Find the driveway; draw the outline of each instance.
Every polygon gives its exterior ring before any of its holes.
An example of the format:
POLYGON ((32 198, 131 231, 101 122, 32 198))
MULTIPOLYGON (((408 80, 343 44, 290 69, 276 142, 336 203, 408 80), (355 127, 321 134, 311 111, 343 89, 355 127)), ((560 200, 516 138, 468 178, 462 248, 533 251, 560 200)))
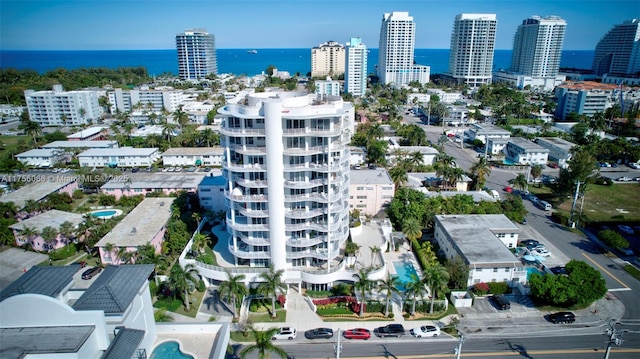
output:
POLYGON ((33 266, 47 260, 48 256, 43 254, 23 250, 15 248, 10 248, 0 253, 0 291, 6 288, 11 283, 20 277, 24 273, 30 269, 33 266))

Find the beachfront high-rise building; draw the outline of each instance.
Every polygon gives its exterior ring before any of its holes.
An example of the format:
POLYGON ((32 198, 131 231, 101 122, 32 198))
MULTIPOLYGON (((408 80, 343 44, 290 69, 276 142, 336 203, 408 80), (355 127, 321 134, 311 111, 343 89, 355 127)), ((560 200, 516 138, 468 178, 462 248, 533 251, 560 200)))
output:
POLYGON ((511 65, 510 71, 521 74, 536 77, 553 77, 557 75, 560 65, 563 44, 567 23, 562 18, 555 16, 541 17, 537 16, 533 16, 524 20, 518 28, 514 38, 511 65))
POLYGON ((314 77, 335 76, 344 74, 345 70, 345 49, 343 45, 333 41, 329 41, 311 49, 311 76, 314 77))
POLYGON ((198 80, 203 79, 210 74, 217 75, 217 62, 215 48, 215 38, 213 34, 209 34, 205 29, 188 29, 184 33, 176 34, 176 45, 178 58, 179 74, 180 79, 185 80, 198 80))
POLYGON ((30 120, 38 123, 42 126, 77 126, 86 125, 98 120, 102 113, 98 100, 98 92, 90 90, 64 91, 62 85, 55 84, 52 91, 43 91, 25 90, 24 93, 30 120))
POLYGON ((596 75, 601 76, 606 74, 616 76, 621 76, 640 73, 640 19, 632 19, 616 25, 603 36, 596 46, 592 68, 596 75))
POLYGON ((466 84, 472 88, 491 83, 497 22, 496 14, 460 14, 455 17, 451 40, 448 75, 458 84, 466 84))
POLYGON ((377 69, 377 73, 380 83, 386 84, 405 85, 413 81, 418 81, 421 83, 429 83, 430 67, 418 65, 414 65, 415 24, 408 12, 391 12, 383 15, 380 33, 379 46, 379 55, 377 69))
POLYGON ((350 154, 348 146, 354 129, 354 106, 338 97, 277 91, 248 94, 229 101, 218 113, 223 118, 220 130, 224 157, 222 163, 227 210, 225 223, 229 234, 228 249, 236 266, 265 267, 273 265, 276 270, 286 270, 282 278, 289 283, 320 284, 332 282, 342 258, 340 253, 349 235, 349 189, 350 154))
POLYGON ((366 45, 363 44, 361 38, 357 37, 355 38, 351 38, 346 47, 345 86, 345 93, 351 93, 352 95, 357 97, 365 95, 367 87, 367 67, 368 51, 366 45))

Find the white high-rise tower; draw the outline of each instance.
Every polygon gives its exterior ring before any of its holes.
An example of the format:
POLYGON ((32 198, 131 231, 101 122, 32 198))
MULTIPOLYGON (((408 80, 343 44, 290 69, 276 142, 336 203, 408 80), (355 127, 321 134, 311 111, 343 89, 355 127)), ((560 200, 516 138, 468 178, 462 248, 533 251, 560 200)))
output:
POLYGON ((458 84, 466 83, 469 87, 473 88, 478 87, 483 84, 491 84, 497 22, 495 14, 458 14, 455 19, 451 40, 451 45, 449 61, 449 75, 458 84))
POLYGON ((592 68, 597 76, 608 74, 616 76, 622 76, 632 74, 637 74, 640 70, 640 19, 632 19, 616 25, 603 36, 596 46, 592 68))
POLYGON ((347 60, 345 76, 345 92, 350 93, 354 96, 362 96, 366 93, 367 83, 367 47, 362 43, 362 39, 358 37, 359 38, 352 38, 346 47, 346 60, 347 60))
POLYGON ((180 79, 185 80, 196 80, 203 79, 210 74, 217 74, 217 62, 215 50, 215 38, 213 34, 209 34, 205 29, 189 29, 182 33, 176 35, 176 46, 178 58, 179 72, 180 79))
POLYGON ((414 58, 415 24, 408 12, 393 12, 383 14, 382 24, 380 32, 379 49, 379 55, 377 72, 380 83, 387 84, 394 83, 399 85, 411 83, 411 77, 414 58))
POLYGON ((562 18, 555 16, 550 16, 543 18, 537 16, 533 16, 524 20, 518 28, 514 37, 512 58, 510 71, 520 74, 536 77, 555 77, 559 69, 563 44, 567 23, 562 18))

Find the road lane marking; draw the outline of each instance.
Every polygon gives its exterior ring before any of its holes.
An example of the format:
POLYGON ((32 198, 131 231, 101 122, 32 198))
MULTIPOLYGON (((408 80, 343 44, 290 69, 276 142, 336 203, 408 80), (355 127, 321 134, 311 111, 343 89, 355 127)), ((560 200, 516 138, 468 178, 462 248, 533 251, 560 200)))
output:
POLYGON ((629 289, 630 289, 628 286, 615 276, 612 274, 606 269, 597 263, 592 259, 584 253, 582 253, 584 257, 594 264, 592 265, 594 265, 607 274, 616 281, 621 284, 624 288, 629 289))

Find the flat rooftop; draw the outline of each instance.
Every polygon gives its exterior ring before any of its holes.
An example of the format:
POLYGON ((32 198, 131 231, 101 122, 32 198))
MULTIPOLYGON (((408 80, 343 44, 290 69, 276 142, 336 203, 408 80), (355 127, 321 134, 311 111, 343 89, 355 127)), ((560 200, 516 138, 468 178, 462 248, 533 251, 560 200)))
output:
POLYGON ((176 148, 169 148, 161 155, 166 156, 171 156, 188 155, 192 156, 199 155, 222 155, 224 152, 223 148, 219 146, 213 147, 198 147, 176 148))
POLYGON ((520 229, 504 215, 500 214, 489 214, 485 215, 438 215, 434 217, 437 225, 443 228, 459 251, 467 260, 471 267, 486 267, 493 268, 497 264, 511 265, 521 267, 521 263, 496 235, 500 233, 520 233, 520 229))
POLYGON ((353 170, 349 172, 350 178, 350 185, 388 185, 392 186, 394 185, 393 181, 385 169, 362 169, 358 170, 353 170))
POLYGON ((124 181, 118 178, 112 180, 104 184, 101 188, 102 190, 131 188, 154 189, 196 189, 207 173, 201 172, 196 172, 192 173, 186 172, 171 173, 157 172, 141 172, 133 173, 127 172, 126 177, 128 181, 124 181))
POLYGON ((510 138, 509 142, 521 148, 526 152, 524 153, 529 153, 536 152, 534 153, 546 152, 550 152, 548 148, 543 147, 533 142, 523 138, 519 137, 512 137, 514 138, 510 138))
POLYGON ((91 127, 75 133, 68 135, 67 138, 70 139, 76 138, 80 139, 88 137, 99 133, 106 129, 106 127, 98 126, 96 127, 91 127))
POLYGON ((55 155, 57 150, 53 149, 33 149, 28 151, 15 155, 15 157, 51 157, 55 155))
POLYGON ((470 130, 480 134, 485 133, 494 133, 505 134, 510 135, 510 132, 495 125, 486 123, 480 124, 475 123, 477 124, 472 124, 472 126, 470 130))
POLYGON ((123 147, 121 148, 111 148, 107 149, 103 148, 95 148, 89 149, 79 154, 78 153, 78 157, 102 157, 125 156, 149 156, 157 152, 158 152, 158 148, 141 148, 123 147))
POLYGON ((552 145, 565 150, 568 151, 575 146, 576 146, 576 144, 558 137, 541 137, 536 140, 539 145, 543 146, 546 144, 552 145))
POLYGON ((20 209, 24 208, 25 204, 28 200, 40 201, 50 194, 55 192, 75 181, 75 178, 70 176, 66 177, 54 176, 56 177, 48 176, 42 176, 44 181, 29 184, 11 192, 7 193, 0 197, 0 202, 6 203, 8 202, 12 202, 20 209))
POLYGON ((117 148, 118 144, 117 141, 105 140, 89 141, 91 140, 78 140, 74 141, 55 141, 41 146, 41 148, 46 149, 72 148, 117 148))
POLYGON ((44 227, 52 227, 57 230, 59 229, 61 224, 68 221, 76 227, 84 221, 83 215, 75 213, 67 212, 53 209, 22 221, 13 224, 8 228, 21 231, 27 227, 32 228, 40 232, 44 227))
POLYGON ((171 197, 163 197, 159 198, 146 198, 135 208, 119 223, 96 244, 97 247, 104 247, 107 243, 111 243, 116 247, 137 247, 149 243, 158 232, 165 226, 171 215, 171 205, 175 198, 171 197))
POLYGON ((64 355, 61 353, 77 354, 86 341, 95 330, 95 326, 82 325, 77 326, 66 326, 68 327, 56 326, 23 327, 7 328, 0 328, 0 336, 4 344, 0 346, 0 357, 5 358, 20 358, 31 357, 31 353, 37 357, 48 354, 55 355, 58 357, 64 355))

